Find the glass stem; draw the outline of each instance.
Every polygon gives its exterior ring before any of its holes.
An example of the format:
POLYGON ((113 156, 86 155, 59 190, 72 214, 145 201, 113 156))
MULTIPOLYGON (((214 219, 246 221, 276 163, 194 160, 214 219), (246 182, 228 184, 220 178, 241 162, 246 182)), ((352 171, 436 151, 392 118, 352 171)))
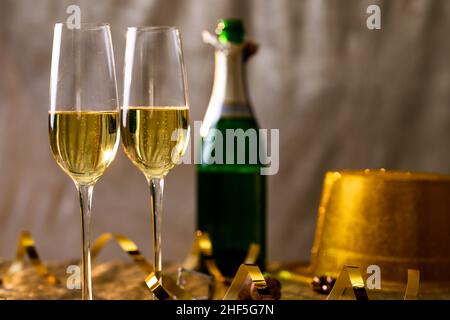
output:
POLYGON ((81 216, 82 232, 82 259, 81 274, 82 280, 81 284, 82 292, 82 300, 93 300, 92 293, 91 266, 90 247, 90 229, 91 209, 93 189, 93 185, 78 185, 77 188, 79 193, 80 207, 81 216))
POLYGON ((154 272, 159 280, 162 272, 161 247, 161 240, 162 208, 163 194, 164 182, 164 178, 152 178, 148 179, 150 191, 151 215, 152 232, 153 246, 153 254, 154 272))

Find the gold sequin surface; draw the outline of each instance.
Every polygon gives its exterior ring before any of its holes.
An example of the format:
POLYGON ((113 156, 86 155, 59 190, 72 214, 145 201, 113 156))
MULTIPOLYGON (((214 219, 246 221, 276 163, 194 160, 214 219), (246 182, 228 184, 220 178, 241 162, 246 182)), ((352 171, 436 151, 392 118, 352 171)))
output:
POLYGON ((344 265, 355 265, 361 268, 364 278, 368 277, 365 269, 370 265, 379 265, 381 272, 382 288, 387 289, 402 286, 407 282, 408 269, 416 269, 420 271, 420 287, 424 289, 450 288, 450 176, 419 173, 363 170, 356 171, 328 172, 325 177, 314 245, 312 249, 311 264, 306 273, 313 275, 330 275, 336 277, 344 265))

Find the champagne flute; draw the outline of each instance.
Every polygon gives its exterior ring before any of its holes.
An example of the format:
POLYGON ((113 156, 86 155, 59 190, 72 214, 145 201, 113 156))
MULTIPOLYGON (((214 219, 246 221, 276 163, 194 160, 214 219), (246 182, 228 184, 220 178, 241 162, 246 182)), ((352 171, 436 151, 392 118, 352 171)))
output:
POLYGON ((81 24, 80 28, 71 28, 59 22, 54 28, 50 86, 50 110, 48 114, 49 135, 52 153, 56 161, 65 173, 71 177, 75 184, 79 194, 82 231, 82 300, 92 300, 91 264, 90 257, 90 222, 93 187, 115 157, 119 142, 119 110, 113 51, 109 25, 105 24, 81 24))
POLYGON ((189 136, 189 112, 185 71, 183 59, 181 42, 178 29, 171 27, 129 27, 127 34, 125 60, 123 106, 121 110, 121 129, 122 141, 125 152, 134 165, 143 173, 149 185, 150 194, 154 271, 159 280, 162 272, 161 249, 161 221, 164 178, 173 167, 179 162, 187 147, 189 136))

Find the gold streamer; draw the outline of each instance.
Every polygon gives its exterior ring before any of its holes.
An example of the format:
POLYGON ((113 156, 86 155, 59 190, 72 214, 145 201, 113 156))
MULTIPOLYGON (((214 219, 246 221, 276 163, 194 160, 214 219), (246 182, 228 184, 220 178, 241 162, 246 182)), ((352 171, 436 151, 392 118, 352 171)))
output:
POLYGON ((173 299, 172 295, 168 292, 166 290, 161 284, 159 280, 153 272, 147 276, 145 280, 146 284, 148 287, 156 297, 160 300, 171 300, 173 299))
POLYGON ((188 292, 180 288, 171 277, 169 277, 162 275, 159 280, 153 271, 146 277, 145 282, 148 287, 156 297, 157 299, 162 300, 175 300, 173 299, 182 300, 193 300, 192 295, 188 292))
POLYGON ((15 259, 1 280, 1 283, 10 283, 13 275, 19 271, 23 270, 25 257, 27 255, 32 265, 35 269, 37 273, 51 285, 55 285, 59 283, 59 280, 48 270, 47 266, 43 263, 39 257, 34 241, 29 231, 24 231, 20 234, 15 259))
MULTIPOLYGON (((420 271, 413 269, 408 269, 408 275, 406 288, 404 296, 404 300, 415 300, 418 298, 420 279, 420 271)), ((285 270, 281 270, 278 274, 279 278, 291 281, 305 283, 310 281, 310 277, 301 275, 290 271, 285 270)), ((331 296, 331 291, 330 294, 327 299, 331 296)), ((332 297, 329 299, 333 299, 336 297, 332 297)), ((343 271, 339 274, 341 275, 343 271)))
POLYGON ((310 276, 304 275, 299 274, 291 271, 286 270, 282 270, 278 272, 278 277, 281 279, 295 282, 300 283, 310 283, 312 279, 311 278, 310 276))
POLYGON ((197 230, 194 236, 194 242, 191 251, 186 258, 182 266, 186 269, 195 269, 199 264, 201 256, 205 256, 208 257, 212 256, 212 244, 208 234, 197 230))
POLYGON ((404 300, 415 300, 417 299, 419 290, 420 274, 419 270, 412 269, 408 269, 408 273, 407 284, 404 297, 404 300))
POLYGON ((181 300, 192 300, 192 297, 189 293, 182 289, 169 277, 161 275, 161 282, 157 277, 153 271, 152 273, 153 267, 144 257, 135 243, 127 237, 123 235, 110 233, 104 233, 96 239, 91 251, 91 257, 92 261, 96 258, 104 247, 112 240, 116 240, 122 250, 128 254, 136 265, 147 274, 150 273, 145 279, 145 283, 155 296, 160 300, 180 299, 181 300))
POLYGON ((193 270, 199 267, 200 261, 204 261, 204 263, 207 269, 209 274, 213 276, 214 280, 221 283, 226 281, 226 279, 223 275, 212 257, 212 243, 208 234, 198 230, 195 233, 195 238, 192 247, 191 251, 188 255, 183 264, 183 268, 189 270, 193 270))
MULTIPOLYGON (((159 278, 152 272, 152 266, 144 257, 135 243, 127 237, 123 235, 110 233, 104 233, 95 240, 91 252, 91 258, 93 262, 111 240, 115 240, 123 251, 128 254, 136 265, 146 273, 150 273, 145 280, 146 285, 158 299, 163 300, 175 299, 182 300, 193 300, 192 295, 178 286, 174 280, 170 277, 163 275, 159 278)), ((28 231, 23 231, 20 235, 15 259, 9 268, 5 276, 1 279, 1 283, 6 283, 10 282, 13 275, 19 271, 23 270, 25 257, 27 254, 32 265, 40 276, 52 285, 59 284, 59 280, 49 271, 47 267, 40 259, 33 239, 31 235, 28 231)), ((273 299, 265 281, 264 277, 259 268, 253 264, 257 259, 260 249, 259 245, 255 244, 251 244, 245 260, 245 264, 241 265, 228 290, 223 299, 228 300, 237 299, 240 290, 244 284, 245 280, 249 276, 257 291, 263 298, 273 299)), ((184 268, 191 269, 197 268, 202 258, 208 271, 218 283, 227 281, 220 271, 212 257, 212 245, 208 234, 197 231, 195 235, 195 240, 190 253, 183 264, 184 268)))
MULTIPOLYGON (((195 233, 195 238, 192 247, 191 251, 188 255, 183 264, 183 268, 189 270, 193 270, 197 269, 201 261, 203 261, 208 272, 213 277, 216 282, 221 283, 226 282, 226 279, 221 272, 213 258, 213 254, 212 243, 208 233, 197 230, 195 233)), ((243 264, 255 264, 259 254, 260 250, 260 246, 255 243, 251 243, 246 257, 243 264)))
POLYGON ((97 238, 94 243, 91 250, 91 259, 93 262, 99 254, 101 250, 105 247, 107 243, 114 239, 118 244, 124 252, 128 254, 136 265, 147 274, 152 272, 153 268, 151 264, 147 261, 140 251, 137 245, 131 240, 127 237, 123 235, 110 233, 104 233, 97 238))
POLYGON ((246 257, 244 261, 244 264, 255 264, 260 252, 260 247, 259 245, 255 243, 251 243, 246 257))
POLYGON ((265 279, 258 266, 250 264, 241 264, 232 282, 223 299, 224 300, 234 300, 238 299, 238 295, 248 276, 249 276, 257 291, 260 296, 264 298, 262 300, 273 299, 273 297, 268 288, 265 279))
POLYGON ((359 267, 353 266, 344 266, 339 275, 331 291, 325 300, 338 300, 344 293, 348 287, 352 287, 352 293, 353 297, 357 300, 368 300, 368 296, 365 288, 364 281, 361 274, 359 267))
MULTIPOLYGON (((269 299, 273 299, 268 289, 263 275, 258 267, 253 265, 256 261, 260 251, 260 245, 252 243, 249 248, 244 264, 241 265, 224 298, 228 300, 237 299, 240 289, 244 283, 245 279, 249 275, 257 290, 260 295, 269 299)), ((213 252, 212 243, 208 234, 198 230, 195 233, 195 238, 190 252, 183 263, 183 269, 190 270, 194 270, 198 268, 202 260, 209 274, 213 277, 215 282, 221 283, 225 283, 226 279, 221 272, 213 258, 213 252)), ((158 299, 163 300, 177 299, 184 300, 192 300, 192 295, 178 286, 170 277, 162 276, 160 281, 155 274, 150 273, 145 280, 148 287, 158 299)))

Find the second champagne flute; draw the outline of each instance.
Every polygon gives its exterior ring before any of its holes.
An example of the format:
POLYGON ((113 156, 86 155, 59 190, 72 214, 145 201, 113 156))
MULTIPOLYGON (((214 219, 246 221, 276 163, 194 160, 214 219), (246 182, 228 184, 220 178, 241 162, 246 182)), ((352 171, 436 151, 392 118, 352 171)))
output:
POLYGON ((178 30, 172 27, 146 27, 140 28, 130 27, 127 33, 125 60, 123 106, 121 110, 121 129, 122 141, 125 152, 132 162, 145 176, 149 183, 152 225, 154 271, 159 280, 162 271, 161 250, 161 221, 164 178, 173 167, 179 162, 187 147, 189 136, 189 112, 186 83, 186 78, 180 38, 178 30))

